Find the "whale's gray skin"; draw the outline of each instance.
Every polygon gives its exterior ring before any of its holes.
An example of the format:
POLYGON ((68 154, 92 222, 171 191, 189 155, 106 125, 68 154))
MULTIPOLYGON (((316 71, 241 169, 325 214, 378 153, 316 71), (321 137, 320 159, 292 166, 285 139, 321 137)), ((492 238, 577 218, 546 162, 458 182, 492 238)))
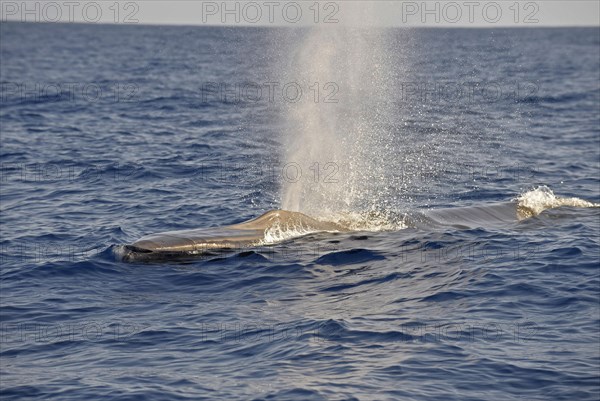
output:
POLYGON ((471 229, 480 227, 491 228, 506 226, 511 225, 525 218, 524 211, 520 209, 516 202, 503 202, 501 203, 490 203, 490 204, 449 208, 430 209, 421 212, 420 215, 413 215, 411 221, 411 225, 419 228, 430 229, 428 230, 444 227, 451 227, 459 229, 471 229))
MULTIPOLYGON (((281 210, 272 210, 257 218, 238 224, 220 227, 166 232, 145 236, 124 248, 123 260, 131 261, 167 260, 197 254, 205 254, 220 250, 237 249, 254 246, 262 243, 269 229, 293 230, 303 233, 326 232, 346 232, 350 230, 342 224, 320 221, 301 213, 281 210)), ((433 229, 446 226, 461 228, 502 225, 517 221, 518 217, 517 203, 510 202, 481 206, 430 210, 407 215, 404 221, 406 226, 425 229, 433 229)))
MULTIPOLYGON (((301 213, 281 210, 272 210, 255 219, 238 224, 221 227, 159 233, 143 237, 132 244, 121 247, 123 252, 122 258, 126 261, 159 260, 171 259, 192 254, 208 253, 217 250, 236 249, 262 244, 269 233, 277 234, 278 229, 282 232, 294 232, 300 235, 318 232, 344 232, 362 229, 351 221, 339 223, 320 221, 301 213)), ((499 228, 515 224, 522 220, 536 216, 544 210, 563 206, 578 207, 600 207, 599 205, 576 198, 559 198, 550 193, 541 201, 534 199, 529 201, 525 198, 508 202, 496 203, 463 207, 432 209, 406 214, 402 218, 404 228, 411 227, 426 230, 435 230, 446 227, 462 229, 485 228, 499 228)), ((369 215, 362 216, 369 221, 369 215)))
POLYGON ((323 231, 335 232, 348 230, 335 223, 319 221, 301 213, 279 210, 272 210, 255 219, 238 224, 220 227, 166 232, 144 236, 130 245, 125 245, 125 252, 123 256, 125 260, 142 260, 166 258, 205 252, 211 250, 220 249, 237 248, 259 244, 265 239, 265 232, 269 229, 276 227, 283 229, 293 229, 309 233, 323 231))

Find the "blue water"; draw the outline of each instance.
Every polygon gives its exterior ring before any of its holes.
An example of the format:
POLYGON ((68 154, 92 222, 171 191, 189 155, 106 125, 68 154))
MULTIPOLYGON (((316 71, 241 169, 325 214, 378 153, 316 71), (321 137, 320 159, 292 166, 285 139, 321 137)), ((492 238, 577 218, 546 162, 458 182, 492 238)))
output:
MULTIPOLYGON (((225 97, 206 88, 206 82, 234 84, 276 81, 290 41, 299 41, 306 32, 243 28, 109 26, 1 23, 0 28, 1 84, 1 246, 0 379, 2 400, 47 399, 65 400, 334 399, 470 400, 596 400, 600 399, 599 209, 562 207, 519 222, 445 225, 376 232, 318 233, 268 246, 215 253, 177 261, 125 264, 114 250, 149 233, 239 223, 281 206, 281 134, 288 102, 279 98, 254 100, 225 97)), ((399 48, 388 55, 398 66, 397 73, 381 93, 399 110, 388 126, 400 138, 396 155, 406 161, 407 177, 394 208, 407 211, 478 206, 507 201, 542 184, 557 194, 600 202, 599 158, 600 152, 600 37, 598 29, 539 29, 391 30, 386 33, 399 48), (415 94, 414 86, 442 82, 473 83, 488 90, 499 87, 502 95, 443 96, 415 94)))

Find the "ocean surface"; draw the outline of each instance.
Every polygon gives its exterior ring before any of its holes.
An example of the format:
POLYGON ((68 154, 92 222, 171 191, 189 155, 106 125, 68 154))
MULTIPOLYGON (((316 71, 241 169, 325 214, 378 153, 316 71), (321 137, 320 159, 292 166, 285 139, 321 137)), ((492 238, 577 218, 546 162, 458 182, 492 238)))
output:
MULTIPOLYGON (((373 72, 386 63, 386 79, 362 98, 341 79, 317 76, 313 82, 293 77, 299 55, 291 49, 312 33, 302 29, 128 26, 1 23, 0 28, 1 142, 0 399, 5 400, 198 400, 203 399, 326 400, 600 400, 600 209, 582 201, 559 202, 557 196, 600 203, 600 32, 598 28, 526 29, 394 29, 383 32, 387 48, 373 64, 373 72), (289 230, 253 246, 202 253, 181 259, 148 261, 124 260, 119 250, 143 236, 159 232, 235 225, 282 206, 285 187, 301 181, 313 204, 335 184, 337 200, 352 207, 362 224, 350 231, 299 233, 289 230), (346 146, 333 141, 329 163, 286 157, 294 107, 308 100, 319 107, 322 127, 334 119, 367 127, 376 122, 359 175, 354 164, 358 149, 339 159, 346 146), (394 110, 372 121, 356 110, 357 98, 363 111, 394 110), (517 205, 528 205, 529 215, 517 217, 517 205)), ((368 58, 348 57, 348 63, 369 63, 368 58)), ((369 88, 369 75, 360 75, 364 88, 369 88)))

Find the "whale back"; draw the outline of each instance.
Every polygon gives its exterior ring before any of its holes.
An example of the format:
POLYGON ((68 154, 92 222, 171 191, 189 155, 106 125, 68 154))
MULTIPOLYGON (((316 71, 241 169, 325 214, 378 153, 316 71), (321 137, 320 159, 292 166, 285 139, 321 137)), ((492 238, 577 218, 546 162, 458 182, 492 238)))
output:
POLYGON ((264 230, 278 226, 287 226, 291 228, 302 228, 314 231, 346 231, 341 225, 332 222, 320 221, 306 215, 302 213, 282 210, 272 210, 252 220, 238 224, 229 226, 227 228, 245 230, 264 230))
MULTIPOLYGON (((203 253, 217 249, 228 249, 271 244, 317 232, 377 231, 395 229, 386 224, 379 224, 380 217, 376 214, 359 216, 357 225, 356 216, 350 215, 335 222, 318 220, 301 213, 281 210, 272 210, 254 219, 241 223, 222 227, 166 232, 145 236, 130 245, 121 246, 123 260, 142 260, 167 259, 183 255, 203 253), (378 224, 365 224, 373 221, 378 224)), ((537 216, 545 210, 560 207, 599 208, 600 204, 593 203, 577 198, 563 198, 555 196, 548 187, 540 187, 525 193, 509 202, 452 208, 431 209, 403 215, 400 220, 401 228, 412 227, 429 230, 451 227, 460 229, 508 227, 522 220, 537 216)))
POLYGON ((254 219, 242 223, 221 227, 166 232, 148 235, 141 238, 130 245, 127 245, 125 259, 134 259, 138 256, 148 259, 154 256, 164 256, 168 255, 202 253, 212 249, 219 249, 236 248, 260 244, 265 242, 266 235, 273 231, 284 231, 288 230, 307 234, 312 232, 327 231, 333 232, 346 231, 342 226, 329 222, 322 222, 301 213, 279 210, 272 210, 254 219))

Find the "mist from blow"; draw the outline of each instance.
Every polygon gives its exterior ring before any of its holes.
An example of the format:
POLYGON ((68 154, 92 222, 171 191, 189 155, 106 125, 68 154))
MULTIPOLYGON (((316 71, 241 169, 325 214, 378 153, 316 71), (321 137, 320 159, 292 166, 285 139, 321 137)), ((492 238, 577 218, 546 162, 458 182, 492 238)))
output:
POLYGON ((285 111, 285 128, 283 134, 283 161, 286 167, 286 175, 282 181, 282 209, 296 211, 316 217, 331 217, 341 213, 346 214, 386 212, 394 202, 399 189, 391 172, 398 160, 397 149, 398 136, 390 126, 393 109, 387 89, 394 75, 402 73, 392 61, 385 30, 366 27, 336 26, 320 26, 303 33, 304 37, 292 50, 292 60, 284 74, 303 88, 309 89, 298 102, 289 104, 285 111))

